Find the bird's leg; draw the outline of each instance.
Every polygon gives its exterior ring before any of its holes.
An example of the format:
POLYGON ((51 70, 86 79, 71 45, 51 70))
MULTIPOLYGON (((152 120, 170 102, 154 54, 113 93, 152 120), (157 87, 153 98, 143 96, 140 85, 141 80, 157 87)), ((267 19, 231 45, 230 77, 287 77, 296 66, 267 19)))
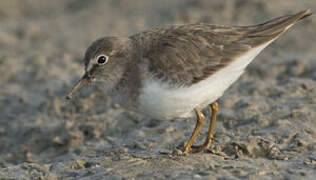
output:
POLYGON ((214 139, 213 134, 213 130, 216 122, 216 118, 218 110, 218 104, 219 103, 215 102, 211 104, 210 103, 211 110, 212 108, 212 113, 211 120, 208 133, 207 137, 203 145, 200 146, 196 148, 194 152, 200 152, 209 147, 211 143, 214 139))
POLYGON ((201 109, 195 108, 194 110, 196 114, 197 118, 196 126, 190 138, 186 144, 185 145, 183 151, 183 153, 187 153, 192 151, 191 147, 197 135, 205 120, 205 118, 201 111, 199 110, 201 109))

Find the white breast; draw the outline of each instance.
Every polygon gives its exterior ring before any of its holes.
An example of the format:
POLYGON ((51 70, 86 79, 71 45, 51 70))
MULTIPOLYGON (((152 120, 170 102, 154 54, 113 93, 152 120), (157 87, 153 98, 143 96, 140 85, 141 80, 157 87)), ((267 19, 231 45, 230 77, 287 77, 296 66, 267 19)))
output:
POLYGON ((236 81, 243 72, 247 65, 269 44, 274 40, 271 41, 258 47, 254 48, 247 53, 241 56, 226 67, 220 70, 206 79, 188 87, 176 87, 178 88, 171 87, 166 83, 164 83, 156 79, 150 78, 146 80, 140 94, 139 101, 140 105, 138 110, 156 119, 168 119, 180 117, 186 117, 191 116, 194 108, 198 107, 202 108, 218 99, 230 85, 236 81))

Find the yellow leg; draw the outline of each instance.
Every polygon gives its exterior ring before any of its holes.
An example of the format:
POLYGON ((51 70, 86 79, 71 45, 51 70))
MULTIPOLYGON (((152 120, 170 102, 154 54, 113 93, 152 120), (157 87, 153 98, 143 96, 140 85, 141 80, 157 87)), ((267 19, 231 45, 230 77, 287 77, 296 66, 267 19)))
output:
POLYGON ((197 119, 196 126, 189 140, 184 147, 183 152, 183 153, 187 153, 191 152, 192 149, 191 149, 193 142, 195 139, 197 135, 205 120, 205 118, 201 111, 199 110, 201 109, 196 108, 194 109, 197 116, 197 119))
POLYGON ((209 147, 211 143, 212 140, 214 140, 213 134, 213 130, 216 122, 216 118, 218 110, 218 104, 219 103, 215 102, 211 104, 210 103, 211 110, 212 108, 212 113, 211 120, 209 128, 208 135, 203 145, 202 145, 198 147, 197 148, 194 152, 200 152, 209 147))

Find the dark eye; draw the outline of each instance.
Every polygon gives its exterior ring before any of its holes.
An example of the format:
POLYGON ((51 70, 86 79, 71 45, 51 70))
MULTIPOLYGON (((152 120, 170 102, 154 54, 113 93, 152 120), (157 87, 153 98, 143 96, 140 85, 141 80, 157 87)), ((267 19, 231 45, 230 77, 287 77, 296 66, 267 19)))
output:
POLYGON ((97 62, 98 64, 102 65, 106 63, 107 63, 108 59, 108 57, 104 55, 100 55, 99 57, 98 55, 97 62))

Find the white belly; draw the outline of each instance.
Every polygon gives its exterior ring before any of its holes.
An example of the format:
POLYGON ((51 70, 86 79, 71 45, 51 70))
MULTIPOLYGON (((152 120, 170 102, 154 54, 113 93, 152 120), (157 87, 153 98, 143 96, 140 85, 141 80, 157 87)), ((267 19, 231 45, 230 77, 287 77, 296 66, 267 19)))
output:
POLYGON ((247 65, 272 41, 251 50, 231 63, 230 65, 218 71, 206 79, 188 87, 176 87, 178 88, 171 87, 167 84, 155 79, 149 79, 145 82, 139 97, 139 111, 152 117, 158 119, 168 119, 180 117, 187 117, 193 115, 193 109, 197 107, 202 108, 218 99, 230 85, 236 81, 243 72, 247 65))

